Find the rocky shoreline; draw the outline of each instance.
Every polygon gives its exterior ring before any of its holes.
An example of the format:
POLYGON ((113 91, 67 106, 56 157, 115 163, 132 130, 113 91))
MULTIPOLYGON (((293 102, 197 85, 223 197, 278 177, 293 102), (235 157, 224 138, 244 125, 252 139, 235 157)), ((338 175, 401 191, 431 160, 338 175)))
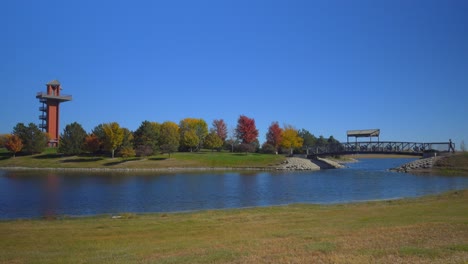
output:
POLYGON ((336 162, 327 159, 319 158, 315 160, 305 159, 307 158, 290 157, 285 160, 281 165, 276 168, 278 170, 313 170, 330 169, 343 168, 344 166, 336 162))
POLYGON ((390 169, 390 171, 407 173, 414 172, 421 172, 431 170, 434 165, 439 158, 440 157, 429 157, 431 158, 426 158, 420 159, 407 163, 395 168, 390 169))

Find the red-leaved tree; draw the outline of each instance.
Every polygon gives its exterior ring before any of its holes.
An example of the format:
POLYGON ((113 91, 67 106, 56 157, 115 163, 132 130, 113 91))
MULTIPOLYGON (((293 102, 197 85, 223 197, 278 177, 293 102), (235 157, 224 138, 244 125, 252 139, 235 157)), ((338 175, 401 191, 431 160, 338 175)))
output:
POLYGON ((258 130, 256 129, 255 120, 243 115, 241 115, 238 120, 238 122, 236 130, 236 134, 238 138, 239 139, 245 144, 249 144, 253 142, 257 139, 258 135, 258 130))
POLYGON ((98 137, 93 133, 91 134, 90 134, 85 137, 84 148, 88 151, 92 153, 94 153, 100 150, 101 142, 100 142, 98 137))
POLYGON ((282 134, 283 130, 280 127, 278 123, 279 122, 273 122, 270 126, 266 135, 267 143, 273 146, 277 152, 279 146, 280 146, 282 138, 282 134))
POLYGON ((223 119, 216 120, 216 118, 213 122, 213 130, 224 143, 225 141, 228 133, 226 124, 225 123, 223 119))

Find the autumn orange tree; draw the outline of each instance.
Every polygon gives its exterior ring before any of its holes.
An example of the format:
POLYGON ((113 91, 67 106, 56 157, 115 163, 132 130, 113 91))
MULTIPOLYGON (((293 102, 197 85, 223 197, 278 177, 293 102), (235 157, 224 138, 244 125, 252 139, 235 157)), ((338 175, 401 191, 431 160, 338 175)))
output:
POLYGON ((280 146, 282 147, 290 150, 290 153, 292 156, 294 148, 298 148, 302 147, 303 143, 303 139, 299 136, 298 131, 293 127, 289 125, 286 125, 283 130, 282 134, 281 135, 282 138, 280 146))
POLYGON ((105 149, 104 145, 105 139, 105 135, 103 127, 104 124, 102 123, 93 128, 91 132, 94 136, 96 136, 99 143, 98 151, 102 151, 105 149))
POLYGON ((17 155, 15 154, 19 152, 22 150, 23 146, 21 139, 16 135, 7 135, 6 138, 4 145, 7 150, 13 154, 13 158, 17 155))
POLYGON ((278 122, 272 122, 272 123, 270 126, 266 135, 266 143, 269 144, 274 147, 276 154, 277 152, 282 140, 282 133, 283 131, 279 125, 278 122))
POLYGON ((86 135, 85 140, 84 147, 86 151, 88 151, 92 153, 94 153, 100 150, 100 147, 102 144, 97 136, 93 133, 86 135))

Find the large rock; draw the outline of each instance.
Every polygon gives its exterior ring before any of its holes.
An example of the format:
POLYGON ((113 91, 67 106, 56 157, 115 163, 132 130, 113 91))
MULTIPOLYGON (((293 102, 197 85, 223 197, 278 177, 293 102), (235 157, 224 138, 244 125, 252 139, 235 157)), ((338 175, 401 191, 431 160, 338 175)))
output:
POLYGON ((322 169, 333 169, 344 168, 344 166, 334 161, 328 159, 322 158, 317 157, 317 159, 313 161, 316 165, 317 165, 322 169))
POLYGON ((308 159, 302 158, 292 157, 288 157, 279 167, 278 165, 277 170, 320 170, 320 167, 313 163, 308 159))
POLYGON ((402 165, 396 168, 390 169, 390 171, 401 172, 407 173, 413 171, 420 170, 424 170, 431 169, 436 161, 437 157, 432 157, 430 158, 425 158, 416 160, 402 165))
POLYGON ((279 170, 311 170, 330 169, 343 168, 344 166, 334 161, 322 158, 319 158, 315 160, 306 159, 306 158, 293 157, 289 157, 279 166, 276 168, 279 170))

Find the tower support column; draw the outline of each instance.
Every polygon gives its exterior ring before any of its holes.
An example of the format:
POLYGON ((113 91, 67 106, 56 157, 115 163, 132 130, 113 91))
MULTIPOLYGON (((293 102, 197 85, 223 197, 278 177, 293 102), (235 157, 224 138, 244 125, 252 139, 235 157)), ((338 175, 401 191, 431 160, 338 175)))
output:
POLYGON ((73 100, 71 95, 61 95, 60 92, 62 89, 60 84, 56 79, 46 84, 47 89, 45 93, 39 92, 36 96, 43 105, 40 109, 43 113, 41 113, 40 118, 42 120, 42 124, 39 126, 48 134, 49 138, 49 146, 56 147, 58 146, 60 135, 59 119, 60 115, 59 108, 60 103, 69 101, 73 100), (45 125, 43 124, 45 119, 45 125))

